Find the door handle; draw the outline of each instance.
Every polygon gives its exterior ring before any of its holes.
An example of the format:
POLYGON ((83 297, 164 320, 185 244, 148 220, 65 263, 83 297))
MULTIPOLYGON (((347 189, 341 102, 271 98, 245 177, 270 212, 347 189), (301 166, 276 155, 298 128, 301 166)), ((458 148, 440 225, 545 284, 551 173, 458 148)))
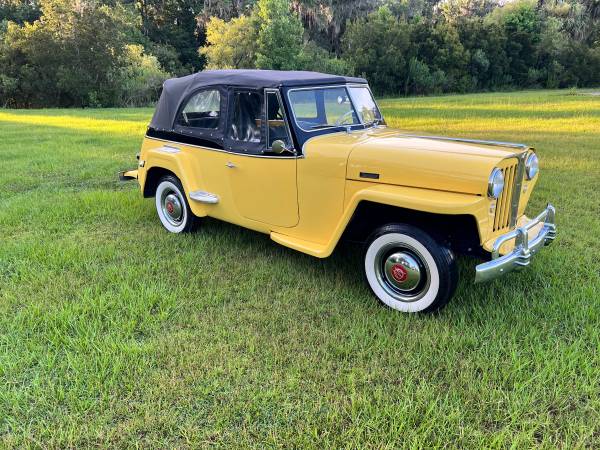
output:
POLYGON ((231 162, 227 162, 226 165, 226 167, 231 168, 229 169, 236 168, 236 165, 231 162))

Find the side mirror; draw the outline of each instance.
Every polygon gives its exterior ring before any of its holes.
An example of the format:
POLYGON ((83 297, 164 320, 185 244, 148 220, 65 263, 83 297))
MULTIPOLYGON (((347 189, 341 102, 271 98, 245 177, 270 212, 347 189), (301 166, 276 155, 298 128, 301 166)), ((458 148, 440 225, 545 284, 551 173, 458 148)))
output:
POLYGON ((284 142, 281 140, 274 140, 272 144, 272 151, 277 154, 281 154, 286 151, 291 152, 292 152, 292 150, 286 147, 284 142))

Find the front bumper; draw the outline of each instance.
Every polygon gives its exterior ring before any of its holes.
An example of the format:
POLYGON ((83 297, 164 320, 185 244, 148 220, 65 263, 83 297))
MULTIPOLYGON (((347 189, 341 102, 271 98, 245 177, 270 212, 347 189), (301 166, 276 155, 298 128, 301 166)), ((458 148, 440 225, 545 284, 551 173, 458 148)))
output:
POLYGON ((534 219, 510 232, 497 238, 493 245, 491 261, 476 266, 476 271, 475 282, 485 282, 506 274, 518 268, 529 265, 533 255, 538 252, 540 248, 551 243, 556 238, 555 209, 551 204, 548 204, 545 210, 534 219), (513 239, 515 240, 514 250, 500 257, 500 247, 505 243, 513 239), (542 224, 538 235, 532 238, 529 237, 528 231, 541 224, 542 224))

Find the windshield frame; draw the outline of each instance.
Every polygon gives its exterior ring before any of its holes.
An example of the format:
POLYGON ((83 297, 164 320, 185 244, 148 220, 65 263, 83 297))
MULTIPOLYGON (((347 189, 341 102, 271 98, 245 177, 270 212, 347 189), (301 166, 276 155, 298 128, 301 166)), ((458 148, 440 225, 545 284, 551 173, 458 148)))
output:
POLYGON ((293 120, 295 127, 305 133, 311 133, 329 131, 339 132, 342 129, 365 129, 381 125, 385 125, 385 120, 378 104, 368 84, 366 83, 345 83, 343 84, 319 85, 287 89, 286 98, 289 105, 290 115, 293 120), (354 113, 360 123, 354 124, 348 124, 332 125, 327 127, 312 129, 306 129, 300 126, 296 117, 292 101, 290 97, 290 93, 297 91, 338 88, 343 86, 346 90, 354 113), (361 88, 366 88, 369 92, 378 111, 381 118, 380 122, 375 121, 367 123, 364 123, 360 115, 357 111, 354 100, 349 90, 350 87, 361 88))

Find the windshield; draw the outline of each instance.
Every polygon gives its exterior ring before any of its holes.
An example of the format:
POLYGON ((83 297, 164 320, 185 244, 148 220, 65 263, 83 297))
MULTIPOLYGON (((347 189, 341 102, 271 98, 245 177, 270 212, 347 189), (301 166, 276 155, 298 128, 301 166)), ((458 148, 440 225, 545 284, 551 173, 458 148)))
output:
POLYGON ((350 87, 349 92, 360 119, 362 123, 369 124, 381 121, 382 117, 378 109, 370 91, 367 87, 350 87))
POLYGON ((294 117, 298 126, 306 131, 361 124, 370 125, 377 121, 381 120, 381 116, 369 89, 361 86, 353 87, 338 86, 334 87, 302 89, 292 90, 288 93, 294 117))

